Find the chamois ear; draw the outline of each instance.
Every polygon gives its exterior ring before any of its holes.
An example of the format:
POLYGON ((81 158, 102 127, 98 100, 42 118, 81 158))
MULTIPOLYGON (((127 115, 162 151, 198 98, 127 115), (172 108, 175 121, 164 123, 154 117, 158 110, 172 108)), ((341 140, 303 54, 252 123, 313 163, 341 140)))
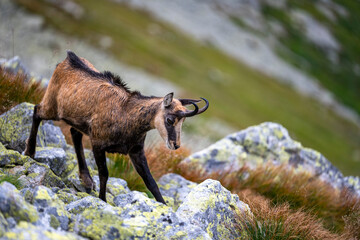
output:
POLYGON ((163 102, 163 103, 165 107, 169 107, 171 105, 173 98, 174 93, 172 92, 168 94, 164 97, 163 102))

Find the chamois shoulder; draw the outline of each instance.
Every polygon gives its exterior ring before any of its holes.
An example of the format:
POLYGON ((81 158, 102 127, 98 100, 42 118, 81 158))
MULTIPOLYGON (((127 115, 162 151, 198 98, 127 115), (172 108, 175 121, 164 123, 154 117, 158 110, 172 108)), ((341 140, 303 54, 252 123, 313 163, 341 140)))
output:
POLYGON ((83 72, 87 74, 92 77, 101 81, 106 81, 110 83, 115 86, 119 87, 125 90, 130 93, 132 93, 125 83, 121 78, 121 77, 109 71, 99 72, 92 69, 81 59, 74 53, 71 51, 67 51, 67 59, 69 63, 69 65, 73 68, 83 72))

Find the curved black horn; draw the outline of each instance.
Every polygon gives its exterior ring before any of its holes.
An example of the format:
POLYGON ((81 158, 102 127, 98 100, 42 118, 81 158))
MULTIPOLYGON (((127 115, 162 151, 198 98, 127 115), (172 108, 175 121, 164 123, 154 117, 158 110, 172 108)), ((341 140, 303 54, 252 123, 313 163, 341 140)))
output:
POLYGON ((208 109, 209 105, 209 103, 207 99, 200 97, 200 98, 206 102, 206 105, 197 112, 197 114, 200 114, 204 112, 208 109))
POLYGON ((202 100, 188 99, 178 99, 181 103, 183 106, 189 105, 193 103, 199 102, 202 100))
POLYGON ((180 112, 178 115, 181 117, 191 117, 197 114, 199 109, 197 105, 193 102, 189 103, 191 104, 196 108, 192 111, 180 112))

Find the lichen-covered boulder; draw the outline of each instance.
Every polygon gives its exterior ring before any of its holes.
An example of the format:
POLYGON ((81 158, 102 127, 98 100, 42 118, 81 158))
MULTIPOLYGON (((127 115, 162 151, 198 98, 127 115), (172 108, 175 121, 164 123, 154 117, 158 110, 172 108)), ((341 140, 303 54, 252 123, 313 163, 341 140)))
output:
POLYGON ((58 239, 65 240, 84 240, 86 239, 73 233, 59 230, 57 230, 50 228, 45 228, 42 226, 35 226, 27 222, 20 222, 16 227, 11 229, 5 233, 1 239, 2 240, 18 240, 22 239, 27 240, 60 240, 58 239))
POLYGON ((272 161, 275 163, 286 163, 290 161, 293 153, 299 152, 302 148, 301 144, 291 139, 286 129, 280 125, 275 123, 263 123, 261 125, 250 127, 242 131, 229 135, 205 149, 194 154, 185 159, 182 163, 195 163, 194 166, 198 163, 200 167, 205 167, 204 170, 209 173, 214 172, 223 172, 236 171, 246 164, 249 166, 254 167, 267 161, 272 161))
POLYGON ((172 198, 174 202, 173 206, 175 211, 181 204, 182 204, 187 195, 188 195, 193 188, 197 186, 197 184, 188 180, 177 174, 171 173, 170 173, 163 176, 157 181, 160 191, 164 197, 168 197, 172 198))
POLYGON ((77 194, 76 190, 69 188, 60 189, 58 188, 53 188, 52 190, 57 196, 60 200, 66 204, 68 204, 72 202, 76 201, 80 199, 80 197, 75 194, 77 194))
POLYGON ((22 165, 26 162, 30 160, 30 158, 26 156, 21 155, 19 152, 13 150, 9 150, 5 148, 3 144, 0 141, 0 167, 3 167, 9 165, 22 165))
POLYGON ((9 227, 8 228, 8 223, 2 213, 0 211, 0 237, 2 237, 3 236, 6 231, 7 233, 7 231, 9 227))
MULTIPOLYGON (((276 165, 283 164, 293 167, 300 171, 306 171, 329 183, 336 188, 341 188, 348 185, 344 181, 342 173, 335 167, 320 153, 314 150, 308 148, 304 148, 300 143, 291 139, 287 130, 282 125, 275 123, 267 122, 259 125, 250 127, 242 131, 231 134, 205 149, 194 154, 183 160, 181 164, 186 164, 200 171, 207 173, 217 172, 222 173, 236 171, 245 165, 252 168, 263 165, 266 162, 270 162, 276 165)), ((351 187, 356 189, 356 186, 351 187)))
POLYGON ((360 198, 360 177, 356 176, 357 177, 351 176, 347 177, 344 177, 343 182, 344 187, 348 188, 349 190, 355 192, 360 198))
MULTIPOLYGON (((106 191, 114 196, 121 194, 124 194, 130 192, 130 190, 127 185, 127 182, 124 180, 119 178, 111 177, 110 177, 107 182, 106 191)), ((100 185, 99 176, 97 175, 93 177, 93 179, 96 185, 96 190, 98 193, 100 189, 99 188, 100 185)))
POLYGON ((207 231, 212 239, 247 239, 246 231, 242 232, 237 232, 231 231, 234 227, 236 215, 253 216, 248 205, 240 201, 237 195, 231 194, 228 190, 221 186, 220 182, 214 180, 208 179, 198 185, 188 194, 183 203, 178 209, 176 213, 182 219, 188 219, 190 223, 195 225, 207 231))
POLYGON ((52 171, 58 176, 62 176, 61 175, 66 169, 66 165, 67 155, 63 148, 43 147, 45 148, 37 148, 36 151, 34 158, 37 161, 45 164, 49 166, 52 171))
POLYGON ((26 162, 23 166, 25 170, 23 170, 23 175, 20 176, 19 179, 23 186, 31 187, 33 188, 40 185, 43 185, 47 187, 57 187, 64 188, 65 186, 64 182, 57 176, 56 176, 48 166, 42 163, 37 162, 31 159, 30 161, 26 162))
POLYGON ((71 213, 76 214, 78 214, 82 212, 87 209, 96 209, 98 210, 103 209, 107 207, 111 207, 111 206, 97 197, 89 196, 86 197, 75 201, 74 201, 70 203, 66 206, 66 210, 71 213))
MULTIPOLYGON (((2 142, 6 148, 15 150, 21 153, 25 150, 26 145, 26 141, 30 133, 31 128, 34 105, 29 103, 21 103, 8 111, 0 115, 0 142, 2 142)), ((64 137, 60 129, 53 125, 52 121, 43 121, 40 126, 37 137, 37 146, 42 147, 55 147, 66 148, 66 142, 64 137)))
POLYGON ((49 227, 56 229, 68 230, 71 217, 70 213, 66 212, 65 204, 58 198, 56 194, 52 192, 52 190, 44 186, 39 186, 34 189, 32 200, 31 204, 32 203, 37 209, 39 213, 40 219, 36 224, 39 225, 49 227))
POLYGON ((169 207, 145 196, 144 194, 135 191, 124 194, 120 194, 114 198, 114 202, 118 207, 108 207, 102 210, 94 209, 87 209, 81 214, 77 216, 74 225, 74 231, 85 237, 93 239, 211 239, 206 232, 196 226, 191 225, 183 219, 179 218, 173 210, 169 207))
POLYGON ((16 187, 11 184, 7 182, 2 182, 0 185, 0 211, 5 218, 12 217, 18 222, 20 221, 35 222, 39 219, 38 213, 35 207, 29 203, 27 203, 16 187))

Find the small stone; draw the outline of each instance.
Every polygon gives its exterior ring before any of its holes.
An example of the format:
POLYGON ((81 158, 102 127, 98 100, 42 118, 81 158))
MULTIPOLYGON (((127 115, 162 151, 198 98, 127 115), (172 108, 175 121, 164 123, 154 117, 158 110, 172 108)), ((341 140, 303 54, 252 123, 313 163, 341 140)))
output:
POLYGON ((169 173, 161 177, 158 182, 159 189, 163 196, 166 196, 171 198, 174 199, 174 210, 178 210, 177 209, 183 202, 186 197, 197 184, 193 182, 187 180, 181 176, 173 173, 169 173))
POLYGON ((64 188, 65 186, 64 182, 57 176, 54 174, 48 166, 42 163, 37 162, 31 159, 31 160, 25 163, 24 166, 26 169, 26 175, 22 175, 19 179, 23 186, 32 187, 34 187, 33 188, 37 186, 42 185, 49 187, 57 187, 64 188))
POLYGON ((0 183, 0 211, 6 219, 8 217, 12 217, 18 222, 22 220, 30 222, 34 222, 38 220, 38 213, 35 208, 29 203, 27 203, 15 186, 7 182, 0 183))
POLYGON ((36 153, 34 159, 39 162, 43 163, 49 166, 52 171, 58 176, 62 176, 61 175, 66 168, 66 163, 67 157, 66 152, 61 148, 45 147, 43 148, 38 148, 36 149, 36 153))
POLYGON ((63 230, 68 230, 71 217, 71 215, 67 212, 65 208, 65 204, 58 198, 56 194, 52 192, 52 190, 44 186, 39 186, 34 189, 32 203, 37 209, 39 213, 40 217, 39 222, 38 220, 37 225, 51 227, 55 229, 59 228, 63 230))
POLYGON ((87 196, 87 197, 74 201, 70 203, 66 206, 66 210, 71 213, 76 214, 78 214, 82 212, 87 209, 95 209, 100 210, 98 209, 103 209, 106 207, 111 207, 110 205, 100 199, 96 197, 91 196, 87 196))

